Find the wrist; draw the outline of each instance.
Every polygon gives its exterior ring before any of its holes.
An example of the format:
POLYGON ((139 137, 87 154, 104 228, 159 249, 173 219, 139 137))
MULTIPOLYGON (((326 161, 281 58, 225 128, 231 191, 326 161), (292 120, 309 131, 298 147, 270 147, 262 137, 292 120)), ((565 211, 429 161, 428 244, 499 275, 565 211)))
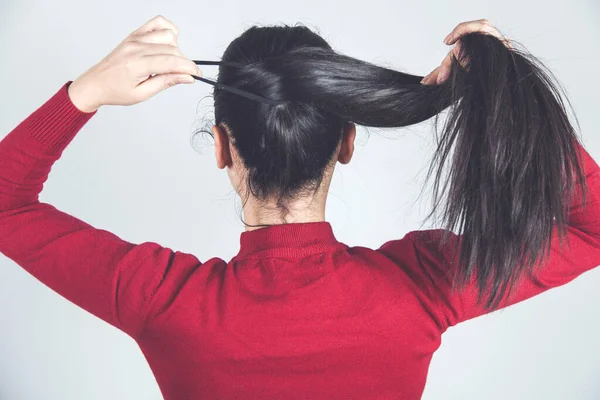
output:
POLYGON ((91 113, 97 111, 101 104, 96 99, 95 91, 90 84, 81 78, 76 78, 68 87, 67 92, 71 101, 76 108, 85 113, 91 113))

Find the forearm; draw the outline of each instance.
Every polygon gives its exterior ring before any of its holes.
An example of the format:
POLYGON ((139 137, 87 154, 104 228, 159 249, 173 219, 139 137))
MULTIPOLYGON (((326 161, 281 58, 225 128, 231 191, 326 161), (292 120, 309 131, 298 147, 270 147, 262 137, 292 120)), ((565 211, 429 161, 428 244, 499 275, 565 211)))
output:
POLYGON ((83 126, 95 113, 85 113, 77 109, 69 99, 65 84, 57 93, 25 119, 0 141, 0 213, 19 208, 38 201, 39 195, 47 178, 52 166, 60 157, 63 151, 83 126))

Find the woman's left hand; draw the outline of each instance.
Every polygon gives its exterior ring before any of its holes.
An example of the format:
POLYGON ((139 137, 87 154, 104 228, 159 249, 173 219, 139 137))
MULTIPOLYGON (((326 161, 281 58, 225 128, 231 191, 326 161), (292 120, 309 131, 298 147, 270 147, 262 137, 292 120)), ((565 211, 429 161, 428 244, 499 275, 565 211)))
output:
POLYGON ((439 66, 421 80, 421 84, 441 84, 448 78, 450 71, 452 57, 458 58, 460 50, 460 43, 459 39, 466 34, 474 32, 479 32, 495 36, 504 42, 507 47, 512 48, 510 41, 503 36, 487 19, 479 19, 481 20, 468 21, 460 23, 448 34, 444 40, 445 44, 454 46, 447 55, 439 66))

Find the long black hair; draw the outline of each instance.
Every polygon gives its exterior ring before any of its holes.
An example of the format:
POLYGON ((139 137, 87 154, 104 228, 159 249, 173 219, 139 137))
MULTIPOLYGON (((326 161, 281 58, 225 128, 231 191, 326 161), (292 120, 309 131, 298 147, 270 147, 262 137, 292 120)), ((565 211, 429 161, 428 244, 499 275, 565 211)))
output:
POLYGON ((428 180, 436 166, 432 216, 442 203, 443 244, 455 228, 461 238, 459 263, 455 266, 454 288, 459 290, 475 276, 481 302, 494 309, 524 273, 531 273, 549 252, 554 223, 561 237, 565 236, 570 200, 579 184, 585 197, 587 190, 581 155, 578 151, 576 132, 568 118, 561 88, 540 61, 523 49, 509 48, 495 36, 472 32, 461 38, 461 55, 453 60, 449 79, 438 85, 421 85, 422 76, 407 74, 353 58, 334 51, 324 39, 306 27, 284 26, 252 27, 230 43, 221 60, 242 66, 220 65, 217 82, 242 89, 283 103, 276 105, 261 103, 214 87, 215 124, 226 127, 247 171, 245 182, 250 193, 260 199, 276 199, 284 210, 288 201, 317 189, 341 139, 345 125, 351 122, 368 127, 403 127, 425 121, 448 110, 441 133, 436 128, 437 148, 427 175, 428 180), (448 161, 451 167, 447 183, 439 190, 443 169, 448 161), (444 204, 439 200, 448 192, 444 204))

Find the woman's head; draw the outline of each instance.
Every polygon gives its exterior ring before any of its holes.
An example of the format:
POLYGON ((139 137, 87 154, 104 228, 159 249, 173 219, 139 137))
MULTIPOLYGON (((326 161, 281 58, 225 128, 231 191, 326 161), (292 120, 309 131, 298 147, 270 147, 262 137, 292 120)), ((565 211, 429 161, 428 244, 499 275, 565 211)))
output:
POLYGON ((560 90, 538 60, 522 49, 508 48, 497 37, 473 32, 462 37, 460 59, 453 59, 449 78, 440 85, 422 85, 420 76, 407 74, 353 58, 335 51, 319 36, 303 26, 251 27, 228 46, 221 60, 239 65, 220 65, 218 82, 284 103, 272 105, 248 99, 215 87, 215 147, 220 168, 227 166, 235 188, 245 201, 276 203, 284 218, 289 204, 309 199, 316 193, 324 199, 335 161, 348 162, 352 157, 355 124, 376 127, 403 127, 424 121, 448 109, 427 179, 436 167, 431 216, 442 206, 442 227, 461 235, 459 259, 451 273, 457 289, 474 279, 488 308, 498 305, 524 273, 532 272, 547 253, 555 225, 561 238, 565 235, 570 198, 577 192, 587 194, 581 156, 577 150, 576 133, 567 116, 560 90), (443 170, 450 161, 449 179, 439 191, 443 170))
POLYGON ((217 157, 221 167, 231 164, 228 170, 232 183, 245 202, 249 200, 276 204, 283 220, 289 205, 317 196, 322 205, 336 162, 347 163, 351 159, 356 131, 354 123, 380 127, 394 127, 410 125, 429 118, 448 105, 440 94, 439 87, 419 85, 420 77, 377 66, 336 52, 322 37, 302 25, 288 26, 251 27, 229 44, 221 60, 243 66, 220 65, 218 82, 275 100, 284 100, 283 104, 274 106, 248 99, 218 88, 214 89, 215 125, 212 130, 215 140, 217 157))
POLYGON ((281 209, 281 214, 286 214, 289 203, 318 194, 322 197, 326 193, 336 160, 347 164, 352 156, 355 127, 349 120, 329 112, 310 100, 296 101, 289 80, 307 79, 290 71, 278 70, 272 60, 303 49, 332 49, 325 40, 304 26, 279 26, 275 27, 252 27, 230 43, 223 55, 222 61, 244 64, 244 69, 221 65, 217 82, 243 88, 247 91, 261 94, 268 98, 289 100, 280 105, 274 106, 251 100, 226 91, 215 89, 214 97, 215 111, 215 125, 212 132, 216 142, 216 154, 220 167, 229 166, 229 175, 236 190, 246 200, 250 197, 265 202, 275 202, 281 209))

